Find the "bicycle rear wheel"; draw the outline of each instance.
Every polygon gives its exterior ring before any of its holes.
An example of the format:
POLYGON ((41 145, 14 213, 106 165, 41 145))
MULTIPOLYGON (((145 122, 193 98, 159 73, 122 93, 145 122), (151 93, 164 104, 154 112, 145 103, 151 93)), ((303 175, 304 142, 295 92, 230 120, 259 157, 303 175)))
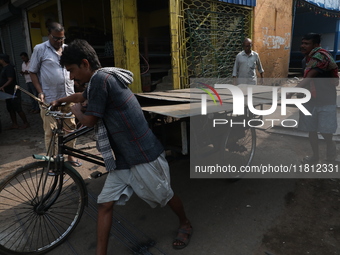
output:
POLYGON ((8 178, 1 182, 0 187, 0 254, 12 255, 13 254, 43 254, 63 242, 74 229, 79 222, 84 209, 85 203, 86 190, 83 185, 82 181, 76 173, 64 167, 63 171, 53 176, 49 174, 48 162, 35 162, 19 169, 8 178), (58 188, 62 185, 61 190, 58 188))
POLYGON ((236 172, 229 172, 228 174, 230 178, 237 179, 241 178, 244 174, 239 171, 241 166, 249 166, 251 163, 255 153, 256 143, 256 131, 254 127, 230 127, 227 132, 223 145, 222 153, 221 157, 226 164, 226 165, 235 166, 236 172))

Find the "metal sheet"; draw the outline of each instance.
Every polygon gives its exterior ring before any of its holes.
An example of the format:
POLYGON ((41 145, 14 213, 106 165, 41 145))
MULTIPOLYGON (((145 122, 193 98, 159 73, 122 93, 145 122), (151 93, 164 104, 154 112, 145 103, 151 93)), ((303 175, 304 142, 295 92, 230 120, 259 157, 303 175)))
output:
MULTIPOLYGON (((153 99, 161 101, 173 102, 182 104, 167 105, 145 106, 141 108, 146 111, 176 118, 183 118, 201 114, 201 98, 203 91, 198 88, 191 88, 189 89, 171 90, 159 92, 141 93, 135 95, 137 96, 149 99, 153 99)), ((264 86, 258 85, 256 86, 252 86, 253 90, 253 105, 255 106, 263 104, 272 104, 272 86, 264 86)), ((232 112, 233 98, 229 89, 216 89, 223 103, 208 109, 208 112, 216 110, 217 111, 225 111, 232 112)), ((247 89, 248 85, 238 85, 246 97, 247 94, 247 89)), ((213 99, 207 96, 208 103, 212 103, 213 99)), ((245 96, 245 104, 247 100, 245 96)))
MULTIPOLYGON (((201 96, 204 92, 198 88, 189 88, 191 89, 172 90, 160 92, 143 93, 135 94, 138 96, 150 99, 155 99, 160 101, 171 101, 180 103, 182 104, 164 105, 160 104, 155 106, 143 106, 142 109, 148 112, 159 114, 176 118, 184 118, 201 114, 201 109, 202 105, 201 100, 201 96)), ((232 112, 233 108, 233 98, 229 89, 216 89, 222 101, 222 105, 215 105, 210 97, 207 97, 208 106, 207 111, 209 113, 223 111, 232 112)), ((263 104, 272 104, 272 86, 264 86, 258 85, 253 87, 253 105, 255 106, 263 104)), ((248 85, 238 85, 245 95, 247 95, 247 89, 248 85)), ((244 103, 247 103, 246 97, 245 99, 244 103)))
MULTIPOLYGON (((190 88, 188 89, 173 90, 158 92, 145 93, 141 93, 135 94, 138 96, 155 99, 162 100, 171 101, 186 102, 190 102, 195 101, 199 99, 200 101, 200 95, 205 92, 198 88, 190 88)), ((272 93, 272 86, 256 85, 257 86, 252 86, 253 90, 252 92, 255 97, 261 97, 260 94, 266 94, 265 99, 272 93)), ((216 89, 217 93, 221 96, 222 99, 230 99, 232 94, 229 89, 216 89)), ((240 88, 245 95, 247 94, 247 89, 249 85, 241 84, 236 87, 240 88)))
POLYGON ((188 99, 187 97, 181 98, 166 96, 162 96, 155 94, 147 93, 149 94, 136 94, 137 97, 144 97, 144 98, 160 100, 178 102, 187 103, 185 102, 190 102, 190 96, 188 99))
MULTIPOLYGON (((145 111, 172 117, 180 119, 183 118, 201 115, 201 103, 191 103, 187 104, 168 105, 158 106, 152 106, 142 107, 142 110, 145 111)), ((224 103, 223 105, 218 107, 219 111, 225 111, 229 112, 232 111, 233 107, 232 103, 224 103)), ((207 112, 207 113, 211 113, 215 112, 214 107, 208 107, 207 112)))
POLYGON ((189 117, 190 115, 190 103, 186 104, 169 105, 157 106, 152 106, 142 107, 142 110, 145 111, 153 113, 159 114, 176 118, 182 118, 189 117))

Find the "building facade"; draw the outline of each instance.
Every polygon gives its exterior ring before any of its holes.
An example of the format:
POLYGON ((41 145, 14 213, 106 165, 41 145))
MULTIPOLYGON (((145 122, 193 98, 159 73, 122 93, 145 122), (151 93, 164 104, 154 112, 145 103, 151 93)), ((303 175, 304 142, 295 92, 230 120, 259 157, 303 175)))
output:
POLYGON ((340 46, 340 0, 296 0, 294 7, 294 20, 290 66, 293 69, 297 69, 301 68, 301 61, 303 57, 299 49, 302 36, 307 33, 312 32, 322 34, 322 40, 321 44, 323 48, 327 50, 331 53, 338 63, 340 62, 340 54, 339 50, 340 46))
MULTIPOLYGON (((287 77, 293 38, 294 12, 298 0, 136 0, 69 0, 1 0, 0 5, 0 23, 1 51, 9 54, 18 71, 21 67, 20 52, 25 51, 30 55, 35 45, 48 39, 46 25, 53 20, 62 23, 66 31, 66 43, 76 38, 86 39, 96 49, 103 66, 116 66, 129 69, 134 73, 135 80, 131 87, 134 92, 150 91, 164 82, 176 89, 190 87, 190 78, 230 78, 232 68, 236 54, 242 50, 242 40, 248 36, 253 40, 254 48, 260 55, 265 72, 265 77, 278 78, 287 77)), ((20 84, 24 86, 23 78, 18 76, 20 84)))

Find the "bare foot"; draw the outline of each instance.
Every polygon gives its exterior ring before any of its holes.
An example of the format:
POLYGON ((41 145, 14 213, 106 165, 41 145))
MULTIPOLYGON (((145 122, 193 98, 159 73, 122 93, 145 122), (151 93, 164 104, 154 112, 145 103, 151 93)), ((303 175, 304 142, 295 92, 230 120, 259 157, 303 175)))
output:
POLYGON ((77 159, 75 157, 68 155, 68 161, 76 161, 77 159))

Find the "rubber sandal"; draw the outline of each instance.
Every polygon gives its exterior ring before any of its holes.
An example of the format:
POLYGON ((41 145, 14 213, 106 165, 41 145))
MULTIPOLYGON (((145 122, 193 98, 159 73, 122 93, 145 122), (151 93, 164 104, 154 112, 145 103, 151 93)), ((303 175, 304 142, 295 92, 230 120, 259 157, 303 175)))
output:
POLYGON ((82 166, 82 163, 77 160, 75 161, 69 161, 70 164, 75 167, 79 167, 82 166))
POLYGON ((176 238, 174 240, 172 246, 173 244, 173 248, 178 250, 187 247, 190 241, 191 237, 193 233, 193 229, 191 225, 189 228, 184 229, 182 228, 178 229, 178 234, 176 238), (185 234, 187 234, 187 237, 185 238, 179 236, 180 233, 185 234), (178 241, 182 243, 181 245, 175 245, 176 241, 177 243, 178 241))
POLYGON ((302 164, 306 164, 311 165, 316 164, 320 161, 317 159, 316 159, 312 156, 307 156, 303 158, 301 162, 302 164))

